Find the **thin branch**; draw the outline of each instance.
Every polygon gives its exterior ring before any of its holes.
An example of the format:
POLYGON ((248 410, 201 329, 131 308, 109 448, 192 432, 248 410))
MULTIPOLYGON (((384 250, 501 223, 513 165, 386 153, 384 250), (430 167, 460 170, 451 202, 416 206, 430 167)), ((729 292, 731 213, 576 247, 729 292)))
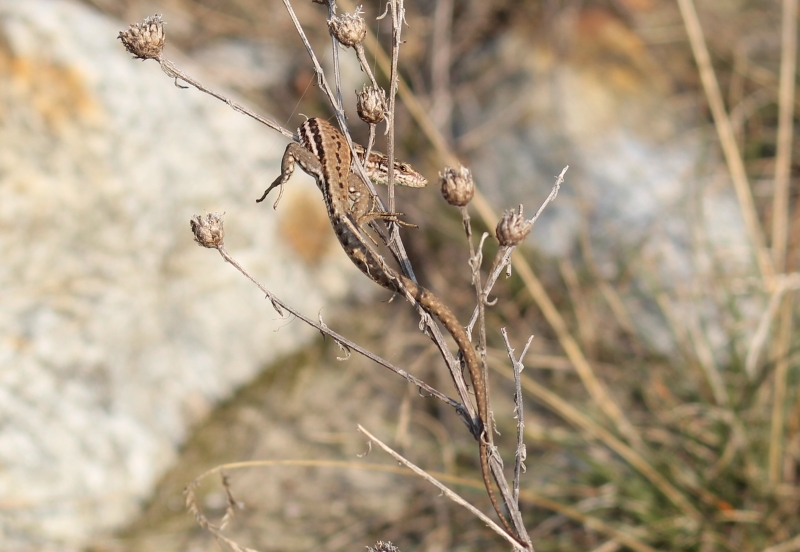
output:
POLYGON ((313 321, 274 295, 258 281, 231 256, 230 256, 222 244, 216 248, 225 261, 233 266, 260 289, 272 303, 278 312, 283 315, 281 310, 285 310, 305 323, 315 328, 323 334, 331 337, 338 343, 387 368, 436 398, 455 409, 465 421, 471 420, 470 415, 462 404, 458 403, 402 369, 330 329, 327 325, 313 321))
POLYGON ((198 90, 210 95, 222 101, 227 104, 236 111, 250 117, 289 138, 296 140, 298 139, 291 131, 274 121, 258 114, 225 96, 208 88, 182 71, 169 60, 160 56, 157 60, 161 67, 163 72, 173 79, 178 79, 189 84, 198 90))
POLYGON ((523 360, 532 342, 534 335, 530 336, 518 360, 514 358, 514 350, 511 346, 506 329, 501 327, 501 331, 506 347, 507 353, 511 362, 514 373, 515 393, 514 392, 515 415, 517 419, 517 447, 515 455, 515 464, 513 484, 513 492, 515 503, 519 508, 519 498, 521 474, 525 470, 524 465, 527 455, 526 448, 524 442, 524 415, 523 400, 521 382, 521 373, 524 368, 523 360))
MULTIPOLYGON (((335 86, 336 95, 338 110, 343 112, 344 108, 343 103, 339 57, 339 43, 336 37, 331 33, 330 33, 335 86)), ((328 20, 330 20, 336 16, 336 0, 328 0, 329 15, 328 20)))
MULTIPOLYGON (((486 524, 494 531, 512 545, 515 550, 523 550, 517 541, 495 522, 460 496, 423 470, 402 456, 380 440, 359 424, 357 429, 396 460, 410 469, 415 473, 436 487, 448 498, 454 502, 464 507, 486 524)), ((534 552, 532 546, 529 552, 534 552)))
MULTIPOLYGON (((514 246, 502 246, 498 249, 482 293, 481 303, 488 305, 494 304, 489 301, 488 297, 502 271, 509 264, 513 251, 517 248, 514 246)), ((555 199, 564 181, 564 177, 570 166, 565 166, 561 173, 558 175, 549 195, 544 201, 536 213, 528 222, 532 227, 547 205, 555 199)), ((478 305, 474 310, 466 331, 470 334, 478 318, 480 310, 478 305)))

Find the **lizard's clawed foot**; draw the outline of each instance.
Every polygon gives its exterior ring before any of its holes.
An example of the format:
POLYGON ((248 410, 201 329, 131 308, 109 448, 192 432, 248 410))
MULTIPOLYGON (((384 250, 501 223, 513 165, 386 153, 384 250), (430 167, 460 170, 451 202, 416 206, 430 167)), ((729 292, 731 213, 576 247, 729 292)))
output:
POLYGON ((359 226, 362 226, 378 219, 394 222, 404 227, 419 228, 418 225, 400 220, 399 217, 405 216, 404 213, 396 212, 370 212, 358 218, 357 222, 359 226))
POLYGON ((276 187, 280 187, 278 196, 273 206, 274 209, 277 209, 278 204, 282 197, 284 189, 285 180, 282 174, 268 187, 260 198, 255 201, 258 203, 263 202, 271 190, 276 187))

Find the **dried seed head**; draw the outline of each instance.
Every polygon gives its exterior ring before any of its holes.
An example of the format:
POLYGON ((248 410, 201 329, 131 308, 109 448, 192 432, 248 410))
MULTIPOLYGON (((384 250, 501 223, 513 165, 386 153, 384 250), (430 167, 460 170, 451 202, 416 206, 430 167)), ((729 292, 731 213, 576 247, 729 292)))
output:
POLYGON ((496 228, 496 237, 502 246, 515 246, 521 242, 529 233, 533 225, 533 221, 525 219, 523 215, 523 208, 520 204, 518 211, 510 210, 506 210, 496 228))
POLYGON ((442 194, 445 200, 451 205, 462 207, 467 205, 471 200, 475 192, 475 185, 470 171, 466 167, 460 166, 457 170, 450 167, 446 167, 443 174, 439 173, 442 194))
POLYGON ((204 216, 196 215, 190 220, 190 225, 195 237, 195 241, 203 247, 212 248, 217 248, 222 246, 224 241, 223 214, 215 213, 210 213, 204 216))
POLYGON ((377 541, 374 547, 367 547, 369 552, 399 552, 399 549, 392 544, 391 542, 377 541))
POLYGON ((154 16, 145 18, 141 24, 131 24, 129 30, 120 32, 118 38, 122 41, 125 48, 137 58, 142 59, 153 59, 160 60, 165 41, 165 36, 162 19, 160 14, 155 14, 154 16))
POLYGON ((347 47, 352 47, 362 42, 366 35, 367 30, 365 20, 360 16, 361 10, 359 5, 353 14, 344 13, 338 16, 331 18, 328 22, 329 29, 332 35, 342 44, 347 47))
POLYGON ((361 92, 357 94, 357 112, 360 118, 365 122, 369 124, 377 124, 385 120, 386 100, 385 93, 381 88, 370 86, 365 84, 361 92))

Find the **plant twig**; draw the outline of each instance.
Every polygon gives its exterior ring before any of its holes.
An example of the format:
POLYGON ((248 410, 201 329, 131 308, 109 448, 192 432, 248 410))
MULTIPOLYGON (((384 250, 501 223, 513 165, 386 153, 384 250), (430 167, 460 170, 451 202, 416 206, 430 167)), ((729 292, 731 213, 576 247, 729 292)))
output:
POLYGON ((173 79, 178 79, 189 84, 198 90, 210 95, 222 101, 238 112, 250 117, 289 138, 297 140, 297 137, 292 132, 276 122, 270 119, 264 117, 254 112, 220 93, 210 89, 181 70, 168 59, 162 57, 157 59, 163 72, 173 79))
POLYGON ((225 261, 229 263, 259 288, 271 302, 277 313, 284 317, 284 311, 288 312, 305 323, 315 328, 323 334, 331 337, 343 348, 354 351, 371 360, 389 369, 426 392, 454 408, 467 424, 472 418, 472 412, 461 404, 448 397, 407 372, 332 330, 322 322, 316 322, 301 313, 277 297, 258 281, 227 252, 221 235, 217 242, 204 242, 202 238, 198 238, 198 228, 211 221, 219 223, 220 229, 222 225, 222 216, 217 214, 210 214, 205 217, 195 216, 192 220, 192 225, 197 241, 205 247, 216 249, 225 261))
MULTIPOLYGON (((502 528, 490 518, 429 474, 402 456, 380 440, 359 424, 357 427, 358 431, 362 433, 396 460, 410 469, 415 473, 436 487, 448 498, 454 502, 462 506, 472 513, 513 546, 514 550, 523 550, 517 541, 502 528)), ((529 551, 534 552, 532 546, 529 551)))
MULTIPOLYGON (((503 269, 508 265, 515 246, 501 246, 497 252, 482 292, 479 304, 474 310, 467 328, 468 333, 471 333, 475 323, 478 318, 481 304, 489 305, 494 304, 489 301, 488 297, 503 269)), ((553 201, 557 196, 569 166, 565 166, 561 173, 558 175, 549 195, 543 202, 536 213, 527 223, 531 228, 549 203, 553 201)), ((467 213, 466 217, 465 226, 469 221, 469 217, 467 213)))
POLYGON ((514 392, 515 415, 517 419, 517 447, 515 455, 515 464, 513 484, 513 491, 515 503, 518 507, 521 474, 524 470, 524 462, 527 457, 526 448, 524 442, 524 403, 522 394, 521 379, 521 373, 524 368, 523 360, 533 340, 534 336, 530 336, 523 350, 518 359, 514 359, 514 350, 511 346, 506 329, 501 327, 501 331, 506 347, 507 353, 511 362, 514 373, 515 393, 514 392))

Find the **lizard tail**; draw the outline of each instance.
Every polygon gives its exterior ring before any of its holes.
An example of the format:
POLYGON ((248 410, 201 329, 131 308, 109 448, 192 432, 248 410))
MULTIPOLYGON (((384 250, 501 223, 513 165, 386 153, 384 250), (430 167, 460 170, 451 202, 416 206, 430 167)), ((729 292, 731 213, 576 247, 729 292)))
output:
MULTIPOLYGON (((493 507, 507 532, 518 540, 518 534, 511 526, 497 500, 491 480, 493 476, 489 464, 489 448, 493 443, 493 437, 491 433, 491 424, 489 420, 487 390, 476 351, 469 338, 467 333, 454 314, 442 301, 429 290, 406 277, 401 275, 395 275, 409 293, 414 296, 421 306, 442 323, 456 342, 460 350, 471 379, 476 399, 479 420, 478 421, 476 438, 479 442, 481 472, 487 492, 493 507)), ((399 286, 395 285, 396 289, 390 290, 403 293, 399 286)))

